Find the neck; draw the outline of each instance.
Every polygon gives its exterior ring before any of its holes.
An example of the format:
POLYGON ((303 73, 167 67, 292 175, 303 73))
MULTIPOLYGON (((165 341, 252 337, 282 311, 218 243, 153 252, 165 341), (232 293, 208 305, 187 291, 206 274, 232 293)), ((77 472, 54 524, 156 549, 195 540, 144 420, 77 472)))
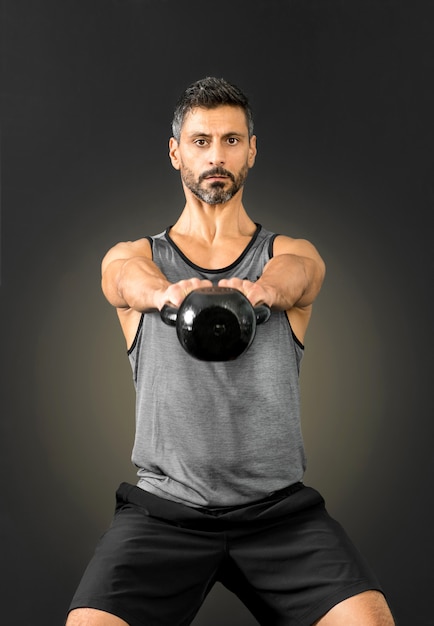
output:
POLYGON ((210 241, 219 238, 242 236, 250 235, 255 231, 256 225, 249 217, 242 203, 241 189, 229 202, 216 205, 209 205, 203 202, 190 193, 186 195, 186 204, 179 218, 171 230, 181 235, 193 236, 210 241))

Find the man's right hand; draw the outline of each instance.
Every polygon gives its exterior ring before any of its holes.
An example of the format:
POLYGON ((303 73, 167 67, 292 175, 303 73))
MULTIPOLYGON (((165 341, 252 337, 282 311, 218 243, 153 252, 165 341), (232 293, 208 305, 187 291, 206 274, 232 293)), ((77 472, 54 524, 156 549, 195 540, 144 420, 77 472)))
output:
POLYGON ((192 278, 190 279, 185 279, 175 283, 170 284, 166 289, 160 290, 158 294, 156 294, 155 301, 158 309, 161 310, 165 304, 169 304, 178 308, 189 293, 199 288, 212 287, 212 282, 206 279, 192 278))

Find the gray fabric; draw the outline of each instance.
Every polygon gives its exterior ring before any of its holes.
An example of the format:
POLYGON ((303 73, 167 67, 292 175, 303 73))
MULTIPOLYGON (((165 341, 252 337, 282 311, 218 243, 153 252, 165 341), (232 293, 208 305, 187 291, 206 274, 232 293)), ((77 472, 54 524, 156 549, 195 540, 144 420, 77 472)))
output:
MULTIPOLYGON (((236 360, 227 362, 206 362, 193 359, 179 344, 175 328, 165 325, 157 312, 144 314, 135 341, 129 352, 137 395, 136 418, 136 435, 132 457, 133 462, 138 468, 138 486, 156 495, 192 506, 218 507, 239 505, 257 500, 302 479, 305 467, 305 458, 300 423, 299 372, 303 349, 293 335, 286 314, 282 312, 272 312, 269 322, 257 327, 255 339, 249 349, 236 360)), ((171 282, 196 276, 217 282, 220 278, 234 276, 257 280, 270 256, 269 251, 275 235, 259 226, 255 236, 240 258, 230 267, 211 271, 196 267, 179 251, 166 232, 152 238, 154 260, 171 282)))

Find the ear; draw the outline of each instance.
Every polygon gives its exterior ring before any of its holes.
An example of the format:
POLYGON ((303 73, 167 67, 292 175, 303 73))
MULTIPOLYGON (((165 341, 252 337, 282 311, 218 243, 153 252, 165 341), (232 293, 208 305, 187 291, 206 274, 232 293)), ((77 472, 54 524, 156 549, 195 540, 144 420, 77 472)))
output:
POLYGON ((254 134, 250 139, 248 162, 249 167, 252 168, 255 162, 257 152, 257 148, 256 137, 254 134))
POLYGON ((169 141, 169 156, 173 167, 178 170, 180 169, 179 147, 179 145, 177 141, 174 137, 171 137, 169 141))

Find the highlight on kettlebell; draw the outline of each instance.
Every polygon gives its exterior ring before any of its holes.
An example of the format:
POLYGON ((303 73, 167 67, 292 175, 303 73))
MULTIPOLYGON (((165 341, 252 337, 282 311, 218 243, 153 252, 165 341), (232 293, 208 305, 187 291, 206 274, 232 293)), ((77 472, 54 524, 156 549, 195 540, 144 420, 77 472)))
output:
POLYGON ((189 293, 178 308, 165 304, 159 313, 163 322, 171 326, 175 326, 178 339, 182 347, 194 358, 205 361, 227 361, 236 359, 248 349, 254 340, 257 325, 264 323, 269 319, 271 314, 270 307, 264 304, 253 307, 244 294, 238 289, 214 286, 196 289, 189 293))

